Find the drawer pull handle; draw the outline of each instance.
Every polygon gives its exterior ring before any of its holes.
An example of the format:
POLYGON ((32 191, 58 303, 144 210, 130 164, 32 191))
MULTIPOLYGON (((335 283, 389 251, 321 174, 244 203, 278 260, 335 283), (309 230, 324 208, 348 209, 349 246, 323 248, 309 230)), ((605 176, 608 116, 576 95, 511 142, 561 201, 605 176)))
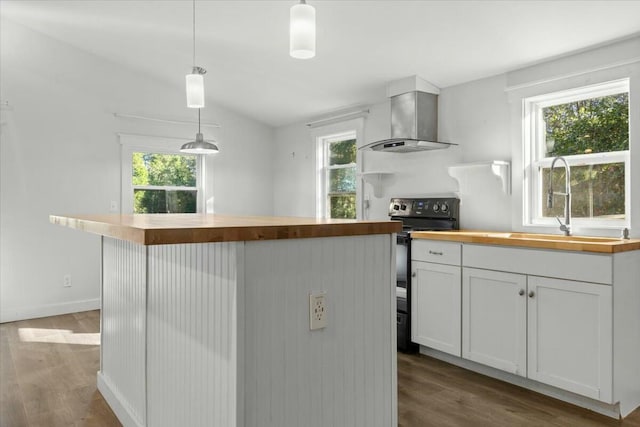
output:
POLYGON ((520 289, 519 291, 519 295, 522 296, 526 293, 525 292, 524 289, 520 289))
POLYGON ((528 295, 530 298, 533 298, 535 295, 534 291, 530 291, 528 295))
POLYGON ((411 276, 412 277, 416 277, 416 273, 414 271, 411 276))
POLYGON ((429 254, 433 255, 437 255, 442 256, 443 254, 443 252, 439 251, 435 251, 429 250, 429 254))

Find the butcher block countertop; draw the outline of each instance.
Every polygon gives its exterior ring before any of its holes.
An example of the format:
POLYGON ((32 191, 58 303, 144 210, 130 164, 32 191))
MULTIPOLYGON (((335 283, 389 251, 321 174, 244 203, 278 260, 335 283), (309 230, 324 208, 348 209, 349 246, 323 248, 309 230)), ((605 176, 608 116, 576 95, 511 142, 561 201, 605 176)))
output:
POLYGON ((366 221, 288 217, 244 216, 209 214, 105 214, 103 215, 50 215, 50 222, 56 224, 84 231, 145 245, 264 240, 345 236, 377 234, 389 234, 401 231, 401 223, 396 221, 366 221))
POLYGON ((613 253, 636 250, 640 250, 640 239, 629 239, 557 235, 511 232, 472 231, 466 230, 457 231, 424 231, 411 233, 412 238, 469 243, 500 245, 559 250, 605 253, 613 253))

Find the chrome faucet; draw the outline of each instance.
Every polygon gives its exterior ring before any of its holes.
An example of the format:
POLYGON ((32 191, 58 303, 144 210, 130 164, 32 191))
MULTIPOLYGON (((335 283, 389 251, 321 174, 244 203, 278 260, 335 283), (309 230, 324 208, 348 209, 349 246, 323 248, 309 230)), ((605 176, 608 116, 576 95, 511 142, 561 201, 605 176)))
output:
POLYGON ((562 195, 565 196, 565 204, 564 209, 565 219, 564 224, 557 216, 556 218, 560 225, 560 230, 564 232, 565 236, 571 236, 571 197, 570 174, 570 168, 565 158, 560 156, 554 158, 551 165, 549 176, 549 187, 547 197, 547 206, 549 209, 553 207, 553 200, 554 194, 562 195), (558 160, 562 161, 566 170, 565 177, 565 193, 554 193, 553 186, 553 172, 555 164, 558 160))

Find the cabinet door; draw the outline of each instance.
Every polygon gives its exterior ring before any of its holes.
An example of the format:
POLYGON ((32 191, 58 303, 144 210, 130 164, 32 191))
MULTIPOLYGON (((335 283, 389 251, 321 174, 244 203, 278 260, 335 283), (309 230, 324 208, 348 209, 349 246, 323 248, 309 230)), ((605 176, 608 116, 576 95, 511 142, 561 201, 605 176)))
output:
POLYGON ((539 277, 528 276, 528 378, 535 380, 612 404, 612 286, 539 277))
POLYGON ((412 261, 412 276, 411 289, 412 295, 411 306, 412 340, 416 343, 458 356, 461 356, 461 267, 417 261, 412 261))
POLYGON ((519 274, 499 272, 464 267, 462 281, 462 357, 467 359, 522 376, 526 376, 527 315, 526 276, 519 274))

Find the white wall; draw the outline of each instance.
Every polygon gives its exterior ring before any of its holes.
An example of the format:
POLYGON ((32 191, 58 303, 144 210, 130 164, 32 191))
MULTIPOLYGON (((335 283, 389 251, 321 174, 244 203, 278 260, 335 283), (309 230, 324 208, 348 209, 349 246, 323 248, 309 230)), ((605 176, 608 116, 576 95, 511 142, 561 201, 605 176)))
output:
MULTIPOLYGON (((439 140, 459 144, 448 149, 411 153, 383 153, 364 151, 361 167, 363 171, 389 171, 395 174, 384 178, 381 198, 374 197, 371 184, 365 184, 365 199, 370 199, 370 209, 364 212, 364 218, 386 219, 390 197, 451 196, 458 191, 458 183, 447 172, 448 165, 481 160, 509 160, 511 153, 508 137, 508 106, 504 89, 504 75, 442 90, 439 99, 439 140)), ((300 124, 276 129, 275 171, 274 182, 274 209, 276 214, 286 214, 290 207, 294 210, 293 215, 313 215, 315 199, 315 171, 314 143, 306 126, 300 124), (298 154, 294 157, 290 154, 294 152, 298 154)), ((490 174, 477 174, 469 192, 460 195, 462 206, 461 226, 465 228, 497 229, 510 227, 511 215, 510 198, 501 191, 500 183, 490 174), (486 215, 484 211, 488 203, 495 207, 495 214, 486 215)), ((390 103, 386 101, 370 106, 370 112, 365 121, 364 139, 363 144, 390 137, 390 103)))
MULTIPOLYGON (((115 118, 112 113, 116 112, 195 121, 197 113, 184 107, 183 76, 176 76, 175 85, 157 81, 50 38, 4 19, 1 24, 1 100, 10 102, 11 110, 1 110, 0 147, 1 177, 0 210, 0 321, 77 311, 97 307, 99 299, 100 237, 52 225, 47 219, 50 214, 104 213, 109 211, 111 200, 120 202, 120 147, 116 133, 121 132, 189 138, 195 138, 196 126, 169 125, 115 118), (62 287, 64 274, 72 274, 72 288, 62 287)), ((221 129, 203 128, 205 138, 216 139, 222 152, 207 160, 209 173, 206 184, 215 196, 215 212, 263 215, 273 212, 271 148, 274 131, 269 127, 224 109, 215 107, 208 99, 208 107, 202 111, 204 122, 216 122, 222 125, 221 129)))
MULTIPOLYGON (((498 160, 510 161, 512 148, 509 136, 509 107, 504 89, 505 85, 505 75, 500 75, 464 84, 443 89, 440 96, 440 133, 447 136, 448 140, 460 144, 461 163, 468 163, 498 160)), ((462 183, 456 185, 461 201, 461 227, 469 229, 506 230, 511 229, 511 196, 503 191, 501 181, 490 173, 488 167, 468 169, 462 183)))
POLYGON ((310 135, 310 129, 304 123, 276 129, 275 138, 278 142, 274 149, 273 160, 274 178, 273 176, 274 190, 273 197, 274 215, 281 216, 292 216, 315 217, 316 213, 316 151, 315 142, 310 135))
MULTIPOLYGON (((640 116, 633 113, 640 104, 640 49, 640 37, 631 39, 512 72, 442 89, 439 98, 439 140, 455 143, 459 146, 443 150, 401 154, 365 152, 360 167, 365 171, 390 171, 395 173, 384 180, 384 190, 381 198, 374 198, 369 184, 365 185, 365 199, 371 199, 371 210, 363 212, 365 218, 386 219, 389 198, 400 196, 423 196, 450 195, 457 191, 461 200, 461 227, 469 229, 513 230, 522 228, 520 191, 522 186, 521 131, 516 129, 521 121, 521 115, 514 114, 513 95, 511 89, 570 79, 577 84, 587 84, 607 76, 614 80, 620 72, 631 73, 631 183, 640 182, 640 116), (486 161, 505 160, 513 162, 512 194, 503 193, 501 182, 486 169, 471 169, 463 186, 448 175, 447 167, 454 164, 486 161), (614 66, 615 72, 607 71, 614 66)), ((277 214, 310 215, 313 211, 315 184, 313 142, 306 127, 300 124, 277 129, 274 162, 277 172, 274 178, 274 209, 277 214), (291 152, 304 152, 305 156, 291 157, 291 152)), ((389 100, 370 106, 370 113, 365 121, 364 143, 387 138, 390 133, 389 100)), ((631 236, 640 236, 640 184, 632 188, 631 221, 631 236)), ((619 230, 599 230, 599 234, 619 235, 619 230)), ((535 231, 557 232, 548 229, 535 231)))

